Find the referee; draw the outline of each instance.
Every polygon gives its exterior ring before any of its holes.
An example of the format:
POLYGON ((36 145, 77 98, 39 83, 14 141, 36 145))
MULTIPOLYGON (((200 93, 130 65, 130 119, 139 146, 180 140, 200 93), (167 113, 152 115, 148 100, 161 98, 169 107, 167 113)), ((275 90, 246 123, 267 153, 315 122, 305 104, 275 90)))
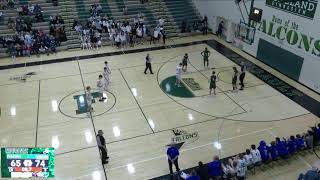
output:
POLYGON ((244 86, 244 81, 246 69, 246 66, 244 62, 241 62, 241 70, 239 78, 240 82, 239 84, 241 85, 240 89, 238 90, 243 90, 244 86))
POLYGON ((106 142, 105 138, 103 137, 103 133, 104 134, 102 130, 98 130, 98 133, 96 137, 98 146, 101 153, 101 157, 102 161, 103 164, 107 164, 108 162, 109 157, 108 157, 107 153, 106 142))
POLYGON ((146 65, 145 69, 144 74, 148 74, 147 73, 148 68, 150 72, 152 74, 154 74, 152 71, 151 62, 151 58, 149 54, 148 53, 145 59, 145 63, 146 65))

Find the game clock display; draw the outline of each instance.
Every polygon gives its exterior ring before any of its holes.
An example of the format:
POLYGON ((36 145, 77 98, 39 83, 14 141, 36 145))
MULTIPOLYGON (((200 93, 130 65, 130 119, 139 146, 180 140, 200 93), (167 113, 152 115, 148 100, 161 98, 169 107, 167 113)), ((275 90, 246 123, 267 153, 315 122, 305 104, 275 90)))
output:
POLYGON ((1 176, 4 178, 29 178, 33 177, 46 178, 50 178, 54 177, 54 148, 1 148, 1 176))

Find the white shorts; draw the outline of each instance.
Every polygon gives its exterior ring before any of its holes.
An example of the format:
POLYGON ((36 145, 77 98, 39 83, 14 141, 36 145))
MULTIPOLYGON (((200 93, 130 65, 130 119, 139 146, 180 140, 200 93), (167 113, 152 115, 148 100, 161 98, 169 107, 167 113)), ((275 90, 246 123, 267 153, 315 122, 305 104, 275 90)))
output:
POLYGON ((181 75, 180 74, 176 74, 176 79, 181 80, 181 75))
POLYGON ((99 93, 103 94, 104 90, 104 87, 99 87, 99 93))
POLYGON ((88 99, 87 104, 89 108, 90 108, 92 104, 92 100, 90 98, 90 102, 88 99))
POLYGON ((105 79, 104 84, 104 89, 105 91, 108 90, 109 81, 105 79))

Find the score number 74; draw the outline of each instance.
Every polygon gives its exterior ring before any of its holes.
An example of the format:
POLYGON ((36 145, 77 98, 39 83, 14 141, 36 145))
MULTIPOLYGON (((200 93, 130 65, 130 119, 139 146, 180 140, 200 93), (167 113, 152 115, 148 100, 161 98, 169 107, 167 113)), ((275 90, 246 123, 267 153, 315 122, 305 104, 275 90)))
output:
MULTIPOLYGON (((22 163, 21 165, 21 160, 11 160, 10 164, 12 168, 13 167, 21 167, 22 163)), ((34 163, 36 163, 35 167, 39 167, 40 166, 45 167, 46 165, 45 160, 36 160, 38 159, 34 160, 34 163)), ((31 160, 23 160, 23 163, 24 167, 31 167, 33 165, 33 161, 31 160)))

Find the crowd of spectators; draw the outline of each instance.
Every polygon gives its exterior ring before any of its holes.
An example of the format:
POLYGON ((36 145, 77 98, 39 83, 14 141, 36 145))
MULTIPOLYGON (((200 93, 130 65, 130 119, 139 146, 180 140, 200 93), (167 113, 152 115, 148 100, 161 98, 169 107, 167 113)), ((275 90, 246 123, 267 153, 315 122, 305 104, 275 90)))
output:
POLYGON ((58 0, 52 0, 53 7, 54 6, 58 6, 58 0))
POLYGON ((0 9, 3 10, 9 9, 13 9, 15 5, 15 1, 13 0, 0 0, 0 9))
MULTIPOLYGON (((287 161, 291 157, 296 156, 299 152, 307 150, 313 150, 315 146, 320 145, 320 124, 318 124, 317 127, 313 127, 306 133, 302 134, 293 135, 287 138, 282 138, 276 137, 274 141, 273 141, 268 144, 263 140, 260 141, 258 146, 253 144, 244 152, 232 157, 226 158, 222 160, 217 156, 214 156, 213 161, 205 165, 200 161, 197 168, 192 169, 190 174, 186 180, 206 180, 210 179, 215 180, 230 179, 235 178, 239 180, 244 180, 247 176, 247 171, 255 171, 255 167, 281 160, 287 161)), ((319 169, 314 167, 305 174, 300 173, 299 180, 315 180, 312 178, 320 179, 319 169)))
POLYGON ((101 15, 102 11, 102 7, 100 4, 96 3, 91 6, 90 12, 90 16, 85 22, 75 21, 73 25, 73 29, 78 33, 81 41, 81 48, 84 49, 96 49, 102 46, 102 38, 101 33, 104 32, 108 32, 107 23, 111 21, 112 20, 105 16, 103 18, 101 15))
MULTIPOLYGON (((50 18, 50 34, 46 33, 44 30, 38 29, 33 28, 33 23, 44 22, 43 12, 40 6, 37 4, 33 5, 29 4, 16 8, 18 15, 15 19, 10 17, 7 22, 8 29, 12 29, 15 33, 13 35, 1 36, 0 39, 0 43, 3 48, 7 48, 8 54, 15 60, 16 56, 29 56, 33 54, 39 55, 41 53, 47 53, 47 54, 56 52, 56 48, 61 42, 66 40, 66 36, 64 32, 64 23, 60 15, 54 18, 50 18)), ((13 0, 7 0, 7 7, 14 9, 15 3, 13 0)), ((4 8, 3 3, 5 2, 1 1, 1 8, 4 8)))
MULTIPOLYGON (((146 24, 144 15, 140 13, 134 17, 132 21, 118 21, 111 17, 103 16, 101 3, 94 3, 90 9, 90 17, 85 22, 75 21, 73 28, 78 32, 81 42, 81 47, 84 49, 96 49, 102 46, 103 39, 108 40, 114 45, 119 48, 124 48, 138 44, 143 44, 146 39, 149 38, 151 43, 157 43, 162 37, 164 45, 166 36, 164 28, 164 19, 160 18, 156 26, 151 27, 146 24), (106 38, 101 36, 106 33, 106 38)), ((38 44, 48 50, 47 52, 54 52, 56 46, 60 45, 60 42, 67 40, 64 21, 60 15, 54 17, 50 16, 49 34, 48 35, 43 31, 34 30, 31 23, 43 22, 45 21, 42 9, 39 4, 28 4, 16 8, 18 15, 17 19, 9 18, 7 24, 8 28, 16 32, 15 35, 5 37, 1 37, 1 43, 4 47, 8 47, 8 52, 13 55, 15 54, 19 56, 28 56, 34 53, 38 54, 38 44), (30 39, 25 40, 25 38, 30 36, 30 39), (48 44, 48 39, 53 42, 49 43, 48 44)), ((3 9, 10 8, 15 9, 15 0, 0 0, 0 8, 3 9)), ((126 6, 123 9, 124 15, 128 15, 128 10, 126 6)), ((57 5, 58 1, 56 0, 52 0, 53 5, 57 5)), ((148 1, 145 0, 140 2, 143 3, 148 1)), ((0 13, 0 18, 3 16, 0 13)), ((199 27, 196 24, 195 27, 199 27)))
POLYGON ((140 0, 140 3, 143 4, 149 1, 147 0, 140 0))
POLYGON ((192 21, 187 18, 186 18, 182 21, 181 28, 181 33, 189 33, 191 32, 202 31, 204 36, 205 35, 208 33, 208 20, 207 16, 204 16, 202 20, 194 20, 192 21))
POLYGON ((15 35, 3 37, 0 37, 0 43, 3 47, 7 47, 8 49, 8 54, 15 60, 16 56, 29 56, 32 54, 40 55, 38 54, 43 53, 47 53, 49 56, 49 53, 55 53, 56 51, 57 42, 55 38, 51 35, 49 35, 45 32, 36 30, 33 30, 29 32, 20 33, 15 35))
MULTIPOLYGON (((82 49, 96 49, 102 46, 102 39, 103 41, 102 33, 106 33, 107 37, 104 38, 110 41, 112 45, 114 45, 118 48, 125 48, 129 46, 134 46, 134 44, 143 44, 145 38, 150 37, 150 43, 155 42, 160 39, 160 36, 164 34, 163 24, 165 20, 161 19, 156 27, 150 28, 145 22, 143 14, 141 13, 134 17, 132 22, 126 21, 118 21, 111 17, 101 15, 102 9, 100 4, 95 4, 91 6, 90 13, 90 17, 84 22, 75 21, 73 27, 80 37, 82 49)), ((127 14, 127 9, 125 7, 124 14, 127 14)))
POLYGON ((49 34, 56 38, 57 42, 62 42, 67 40, 66 34, 65 31, 65 26, 64 21, 62 17, 63 16, 57 15, 54 17, 50 16, 50 29, 49 34))
POLYGON ((34 18, 31 18, 35 21, 33 22, 44 22, 43 12, 40 6, 37 3, 36 5, 28 4, 29 5, 24 5, 20 7, 17 8, 17 13, 18 11, 19 16, 34 16, 34 18))

